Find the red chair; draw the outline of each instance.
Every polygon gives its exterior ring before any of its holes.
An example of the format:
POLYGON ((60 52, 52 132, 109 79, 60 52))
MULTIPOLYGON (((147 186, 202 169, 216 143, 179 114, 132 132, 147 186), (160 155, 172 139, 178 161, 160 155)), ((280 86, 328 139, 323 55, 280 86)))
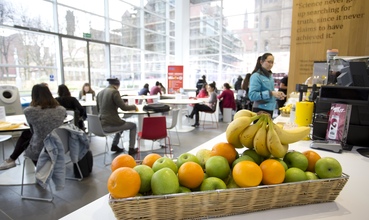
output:
POLYGON ((167 133, 166 121, 166 117, 164 116, 160 116, 156 117, 147 117, 143 118, 143 120, 142 131, 138 132, 138 147, 139 151, 138 155, 138 159, 140 159, 140 149, 141 143, 140 143, 142 139, 148 140, 152 140, 152 150, 153 148, 153 144, 155 141, 159 141, 163 139, 164 139, 165 143, 165 154, 167 154, 167 148, 169 149, 169 153, 172 154, 172 150, 170 142, 170 138, 167 133))

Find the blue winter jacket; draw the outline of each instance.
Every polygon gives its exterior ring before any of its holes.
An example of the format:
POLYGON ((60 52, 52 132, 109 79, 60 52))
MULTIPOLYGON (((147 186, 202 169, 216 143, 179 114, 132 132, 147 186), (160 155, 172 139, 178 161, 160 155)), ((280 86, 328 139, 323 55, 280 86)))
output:
MULTIPOLYGON (((44 140, 44 149, 41 153, 38 159, 36 169, 36 177, 37 181, 42 187, 46 188, 52 178, 55 185, 56 190, 60 190, 64 188, 65 184, 65 179, 66 175, 65 172, 66 168, 64 147, 60 139, 55 130, 53 130, 44 140)), ((89 142, 86 134, 76 126, 72 124, 65 124, 59 127, 62 129, 66 129, 69 133, 69 154, 72 162, 75 163, 82 159, 89 149, 89 142)))
POLYGON ((253 108, 258 108, 266 110, 272 111, 275 109, 276 103, 276 99, 275 97, 270 95, 270 91, 274 91, 274 80, 272 74, 268 77, 260 73, 261 69, 251 75, 250 80, 249 88, 249 92, 248 95, 250 100, 253 101, 253 108))

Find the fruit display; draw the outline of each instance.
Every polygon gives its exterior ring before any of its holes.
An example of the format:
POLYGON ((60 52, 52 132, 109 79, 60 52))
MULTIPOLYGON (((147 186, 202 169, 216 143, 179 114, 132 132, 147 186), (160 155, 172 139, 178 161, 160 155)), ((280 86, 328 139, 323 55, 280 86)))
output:
POLYGON ((298 127, 291 129, 284 129, 274 123, 268 114, 262 113, 256 115, 251 113, 247 117, 245 112, 251 112, 248 110, 241 110, 243 113, 232 121, 228 126, 226 130, 226 138, 228 142, 236 148, 241 148, 245 147, 251 149, 255 149, 256 153, 264 157, 267 157, 271 156, 279 158, 283 158, 288 150, 288 144, 290 144, 301 140, 310 134, 310 127, 298 127), (253 123, 256 119, 257 123, 253 123))
MULTIPOLYGON (((152 164, 152 167, 147 165, 138 163, 132 168, 132 159, 130 155, 120 157, 116 157, 113 161, 112 172, 109 178, 107 186, 112 198, 117 199, 126 198, 136 196, 165 195, 171 194, 224 189, 250 187, 254 187, 262 185, 277 185, 277 184, 329 178, 337 178, 342 176, 342 168, 339 162, 335 159, 331 157, 322 157, 316 152, 312 150, 308 150, 303 152, 293 151, 289 151, 282 157, 272 156, 273 149, 269 150, 269 148, 284 146, 280 143, 269 143, 266 141, 260 154, 256 147, 243 151, 240 155, 230 143, 224 142, 216 143, 211 150, 200 150, 196 155, 189 153, 184 153, 179 156, 177 160, 150 154, 145 157, 146 164, 152 164)), ((259 117, 261 125, 259 129, 263 129, 263 133, 260 133, 258 138, 273 139, 275 135, 275 131, 271 133, 272 137, 268 137, 269 129, 274 129, 273 125, 263 128, 267 124, 271 123, 268 118, 259 117)), ((256 141, 255 146, 259 145, 261 141, 256 141)), ((275 139, 268 142, 276 141, 275 139)))
POLYGON ((279 109, 282 115, 283 114, 289 115, 293 106, 293 104, 286 104, 288 105, 279 108, 279 109))

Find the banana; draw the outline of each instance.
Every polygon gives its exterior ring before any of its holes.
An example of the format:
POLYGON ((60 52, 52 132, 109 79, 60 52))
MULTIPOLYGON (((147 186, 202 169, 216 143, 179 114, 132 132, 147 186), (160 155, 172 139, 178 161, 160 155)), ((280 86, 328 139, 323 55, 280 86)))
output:
POLYGON ((293 129, 284 130, 284 129, 278 126, 273 126, 282 144, 288 144, 296 142, 301 140, 308 136, 310 133, 310 127, 297 127, 293 129))
POLYGON ((259 128, 261 127, 263 120, 259 119, 256 123, 249 126, 242 132, 239 136, 240 141, 243 146, 249 148, 249 149, 253 149, 254 148, 253 141, 255 135, 259 128))
POLYGON ((239 136, 242 131, 247 127, 255 120, 259 118, 261 116, 247 117, 249 116, 244 116, 233 120, 228 126, 226 130, 226 138, 228 142, 228 143, 232 144, 235 148, 243 148, 242 144, 240 143, 239 136))
POLYGON ((258 130, 255 135, 253 142, 254 148, 257 153, 258 154, 266 158, 270 156, 270 153, 267 147, 266 139, 267 133, 266 127, 267 123, 264 119, 263 121, 264 118, 260 118, 260 120, 263 120, 261 127, 258 130))
POLYGON ((283 158, 287 152, 288 150, 288 146, 287 144, 287 148, 282 144, 275 130, 274 131, 274 126, 276 126, 268 116, 268 123, 267 140, 267 147, 272 156, 279 158, 283 158))
POLYGON ((234 116, 233 115, 234 120, 240 117, 246 116, 251 117, 258 115, 256 113, 249 110, 243 109, 241 110, 237 111, 234 116))

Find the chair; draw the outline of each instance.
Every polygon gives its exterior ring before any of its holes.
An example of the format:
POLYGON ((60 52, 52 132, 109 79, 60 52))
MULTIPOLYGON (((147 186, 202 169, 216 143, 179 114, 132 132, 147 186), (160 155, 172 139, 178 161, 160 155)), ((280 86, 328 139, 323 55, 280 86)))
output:
MULTIPOLYGON (((5 155, 4 142, 12 138, 12 135, 5 134, 7 135, 0 135, 0 141, 2 149, 3 160, 5 160, 5 155)), ((16 164, 19 165, 20 165, 20 160, 18 156, 16 164)), ((13 141, 12 142, 14 145, 13 141)))
POLYGON ((12 136, 10 135, 0 135, 0 141, 2 148, 3 160, 5 160, 5 153, 4 146, 4 142, 12 138, 12 136))
MULTIPOLYGON (((46 201, 51 202, 53 199, 53 191, 51 185, 52 184, 49 184, 50 196, 45 198, 43 197, 28 196, 24 196, 23 189, 24 189, 24 185, 25 171, 26 167, 33 167, 32 171, 34 172, 35 170, 34 166, 33 161, 28 158, 29 157, 24 157, 24 160, 22 172, 21 193, 22 200, 23 199, 33 200, 42 201, 46 201)), ((64 148, 64 157, 68 154, 70 150, 69 145, 69 132, 65 129, 59 128, 57 128, 53 130, 57 135, 59 137, 64 148)), ((80 175, 80 178, 70 177, 65 176, 67 177, 65 178, 71 180, 76 180, 81 181, 83 178, 82 172, 78 164, 79 163, 73 163, 75 164, 80 175)))
MULTIPOLYGON (((172 112, 171 122, 169 126, 167 124, 167 130, 169 130, 174 128, 177 136, 178 142, 178 144, 171 144, 174 145, 180 145, 180 141, 176 125, 177 125, 178 117, 180 109, 172 109, 171 114, 172 112)), ((171 139, 170 135, 170 131, 169 134, 169 136, 171 139)))
POLYGON ((143 118, 143 122, 142 131, 138 133, 138 147, 139 151, 138 156, 140 160, 140 153, 141 155, 140 148, 141 140, 144 139, 148 140, 152 140, 152 150, 153 148, 153 143, 160 140, 164 139, 165 141, 165 154, 167 154, 167 146, 169 146, 169 151, 171 155, 172 151, 172 150, 170 142, 170 138, 167 133, 166 121, 166 117, 164 116, 159 116, 155 117, 147 117, 143 118))
MULTIPOLYGON (((115 135, 116 132, 104 132, 99 118, 98 115, 88 114, 87 113, 88 131, 88 132, 100 137, 105 137, 106 142, 105 144, 104 159, 104 165, 108 165, 111 163, 107 163, 106 160, 106 155, 109 151, 108 138, 109 135, 115 135)), ((122 135, 121 137, 121 141, 123 149, 124 149, 122 135)))
POLYGON ((217 117, 219 114, 219 102, 217 102, 216 106, 216 110, 214 111, 201 111, 202 115, 202 122, 203 128, 213 128, 218 128, 218 117, 217 117), (211 122, 211 127, 205 127, 210 123, 206 123, 206 121, 207 115, 209 115, 211 122), (216 126, 214 127, 214 123, 216 126))
POLYGON ((0 106, 4 106, 5 108, 6 115, 16 115, 23 114, 22 106, 21 105, 19 92, 17 87, 12 85, 0 85, 0 106))

